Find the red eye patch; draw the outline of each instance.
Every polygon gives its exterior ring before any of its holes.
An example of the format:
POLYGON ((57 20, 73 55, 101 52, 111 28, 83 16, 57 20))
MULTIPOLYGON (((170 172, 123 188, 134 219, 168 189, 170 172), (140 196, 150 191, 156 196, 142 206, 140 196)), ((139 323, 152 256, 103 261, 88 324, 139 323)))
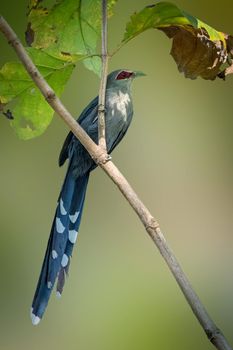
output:
POLYGON ((129 78, 133 75, 133 72, 126 71, 122 71, 117 75, 116 80, 128 79, 129 78))

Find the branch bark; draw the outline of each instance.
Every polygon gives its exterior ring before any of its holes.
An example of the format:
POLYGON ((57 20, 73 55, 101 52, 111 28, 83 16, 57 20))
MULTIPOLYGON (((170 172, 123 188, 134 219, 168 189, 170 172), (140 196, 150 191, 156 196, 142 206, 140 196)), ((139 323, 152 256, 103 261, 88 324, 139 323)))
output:
POLYGON ((107 38, 107 0, 102 0, 102 32, 101 30, 102 36, 102 71, 100 84, 99 95, 98 121, 98 128, 99 146, 104 150, 102 151, 106 151, 106 147, 105 126, 105 94, 107 81, 108 67, 108 61, 107 38))
MULTIPOLYGON (((1 15, 0 18, 0 29, 13 48, 29 74, 47 101, 54 110, 64 121, 68 125, 70 129, 83 145, 95 161, 99 165, 118 187, 119 189, 138 216, 152 240, 156 245, 176 280, 185 297, 206 334, 208 338, 217 349, 222 350, 232 350, 226 339, 222 333, 217 327, 208 314, 194 290, 172 251, 169 247, 159 226, 159 224, 139 198, 136 193, 112 161, 105 162, 108 156, 101 146, 96 145, 92 140, 79 125, 67 110, 44 79, 33 63, 14 32, 1 15)), ((105 93, 104 87, 101 91, 101 99, 105 93)), ((107 72, 104 72, 106 81, 107 72)))

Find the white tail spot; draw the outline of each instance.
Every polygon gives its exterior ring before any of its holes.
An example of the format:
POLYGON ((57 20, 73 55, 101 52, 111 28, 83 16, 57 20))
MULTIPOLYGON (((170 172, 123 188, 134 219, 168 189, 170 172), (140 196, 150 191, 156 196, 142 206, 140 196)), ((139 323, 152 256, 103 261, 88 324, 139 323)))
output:
POLYGON ((56 250, 52 250, 52 254, 51 252, 52 256, 52 258, 55 259, 58 257, 58 252, 57 254, 56 250))
POLYGON ((60 219, 60 218, 57 217, 56 220, 56 231, 59 233, 63 233, 65 229, 65 228, 60 219))
POLYGON ((51 289, 52 287, 52 282, 50 280, 47 284, 48 289, 51 289))
POLYGON ((69 259, 67 255, 65 254, 64 253, 61 261, 61 263, 62 267, 66 267, 68 263, 69 259))
POLYGON ((66 209, 65 211, 64 203, 61 197, 60 202, 60 211, 62 215, 66 215, 67 213, 66 209))
POLYGON ((39 319, 41 318, 32 313, 31 316, 32 324, 34 325, 38 325, 41 319, 39 319))
POLYGON ((57 298, 61 299, 59 298, 61 298, 61 294, 58 290, 56 293, 57 298))
POLYGON ((73 215, 69 215, 70 221, 73 223, 75 223, 78 217, 80 212, 78 211, 73 215))
POLYGON ((78 233, 76 230, 69 230, 69 239, 72 244, 74 244, 76 241, 78 233))

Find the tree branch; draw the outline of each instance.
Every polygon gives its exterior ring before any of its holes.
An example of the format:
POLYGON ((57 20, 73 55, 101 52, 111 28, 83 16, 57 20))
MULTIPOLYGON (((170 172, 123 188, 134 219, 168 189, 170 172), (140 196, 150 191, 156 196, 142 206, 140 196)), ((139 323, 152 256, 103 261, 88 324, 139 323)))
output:
POLYGON ((107 0, 102 0, 102 32, 101 30, 102 36, 102 70, 100 86, 99 92, 99 96, 98 119, 98 130, 99 146, 105 151, 106 151, 106 147, 105 126, 105 96, 107 79, 108 69, 108 62, 107 39, 107 0))
MULTIPOLYGON (((74 134, 80 141, 95 161, 101 167, 117 186, 136 213, 140 219, 150 237, 156 245, 167 264, 194 313, 204 330, 208 338, 218 350, 232 350, 224 336, 214 323, 208 314, 184 273, 175 256, 169 247, 163 235, 158 223, 146 207, 141 201, 135 192, 125 178, 111 160, 106 163, 107 155, 101 146, 96 145, 92 140, 72 117, 47 83, 33 63, 14 32, 5 20, 0 15, 0 29, 8 41, 13 47, 19 58, 47 101, 54 110, 65 122, 74 134)), ((102 87, 101 94, 102 99, 106 90, 102 87)), ((107 73, 105 72, 105 79, 107 73)))

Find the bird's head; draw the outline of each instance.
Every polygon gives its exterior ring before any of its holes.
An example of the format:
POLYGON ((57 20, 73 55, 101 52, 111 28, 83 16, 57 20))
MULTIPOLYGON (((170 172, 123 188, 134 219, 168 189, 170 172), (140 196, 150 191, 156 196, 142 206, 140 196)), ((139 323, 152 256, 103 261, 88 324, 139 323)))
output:
POLYGON ((123 69, 119 70, 118 70, 111 72, 108 76, 107 83, 107 87, 116 87, 122 89, 126 88, 130 88, 131 84, 134 79, 138 77, 145 76, 145 75, 143 72, 139 71, 134 71, 123 69))

